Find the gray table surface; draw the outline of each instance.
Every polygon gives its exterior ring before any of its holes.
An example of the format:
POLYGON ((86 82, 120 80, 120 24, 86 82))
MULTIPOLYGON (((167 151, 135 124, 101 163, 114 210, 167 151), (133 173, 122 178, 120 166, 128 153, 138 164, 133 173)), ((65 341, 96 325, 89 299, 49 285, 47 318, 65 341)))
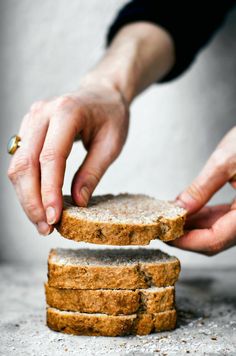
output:
POLYGON ((0 265, 0 284, 1 288, 0 297, 1 308, 0 325, 0 355, 48 356, 55 355, 161 355, 184 355, 188 354, 203 355, 236 355, 236 270, 227 269, 223 270, 189 269, 183 269, 176 291, 178 314, 178 326, 175 331, 136 337, 120 337, 114 338, 74 336, 51 331, 45 325, 45 302, 43 284, 46 279, 46 266, 38 266, 7 265, 0 265))

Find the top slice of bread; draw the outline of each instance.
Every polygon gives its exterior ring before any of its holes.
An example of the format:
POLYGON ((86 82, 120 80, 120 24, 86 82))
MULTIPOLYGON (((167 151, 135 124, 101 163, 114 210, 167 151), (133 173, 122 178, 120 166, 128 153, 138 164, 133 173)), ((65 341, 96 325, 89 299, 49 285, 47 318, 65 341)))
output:
POLYGON ((79 207, 74 205, 70 196, 64 196, 64 207, 60 222, 56 227, 62 236, 77 241, 82 241, 91 243, 113 245, 145 245, 149 244, 151 240, 159 238, 164 241, 174 240, 183 234, 183 227, 186 216, 186 211, 170 202, 158 200, 144 195, 121 194, 116 196, 110 195, 98 196, 92 197, 87 208, 79 207))
POLYGON ((159 250, 141 248, 143 249, 100 249, 96 250, 88 249, 80 249, 76 250, 66 249, 55 249, 51 250, 48 261, 48 283, 50 287, 70 289, 133 289, 148 288, 152 286, 163 287, 174 285, 178 278, 180 270, 180 264, 178 259, 159 250))

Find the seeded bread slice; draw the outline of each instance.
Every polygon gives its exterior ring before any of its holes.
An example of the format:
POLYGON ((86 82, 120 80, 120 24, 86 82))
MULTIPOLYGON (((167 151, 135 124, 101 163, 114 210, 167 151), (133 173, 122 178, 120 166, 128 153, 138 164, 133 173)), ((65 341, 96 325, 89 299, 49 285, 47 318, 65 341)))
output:
POLYGON ((133 314, 139 312, 156 313, 172 309, 174 308, 175 296, 174 287, 158 288, 155 287, 141 290, 103 290, 105 289, 95 290, 67 289, 62 289, 51 287, 46 282, 45 287, 46 301, 49 306, 62 310, 71 311, 77 311, 81 313, 99 313, 111 315, 116 315, 125 314, 123 315, 133 314))
POLYGON ((154 314, 142 313, 138 314, 114 316, 103 314, 90 314, 74 312, 63 311, 53 308, 47 308, 47 323, 48 327, 56 331, 60 331, 69 334, 93 336, 121 336, 133 334, 142 335, 146 335, 152 332, 156 332, 170 330, 174 329, 176 325, 176 311, 172 310, 154 314))
POLYGON ((95 250, 89 249, 80 249, 76 250, 68 249, 51 249, 48 261, 48 283, 50 287, 69 289, 139 289, 148 288, 153 286, 160 287, 173 286, 177 280, 180 272, 180 263, 178 259, 159 250, 139 248, 141 249, 99 249, 95 250))
POLYGON ((149 244, 151 240, 159 238, 164 241, 173 240, 183 235, 183 227, 186 216, 186 211, 170 202, 157 200, 148 196, 142 195, 121 194, 116 196, 112 195, 95 196, 90 201, 88 207, 78 207, 73 204, 71 197, 67 196, 64 197, 64 207, 60 222, 56 227, 63 237, 77 241, 81 241, 98 244, 115 245, 145 245, 149 244))

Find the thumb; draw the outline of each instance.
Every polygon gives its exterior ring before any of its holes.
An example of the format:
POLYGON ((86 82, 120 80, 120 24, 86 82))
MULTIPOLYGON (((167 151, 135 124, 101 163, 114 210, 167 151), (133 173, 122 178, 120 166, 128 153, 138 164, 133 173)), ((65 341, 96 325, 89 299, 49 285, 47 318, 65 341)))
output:
POLYGON ((226 162, 222 158, 222 152, 216 150, 209 159, 204 167, 198 176, 194 180, 176 199, 176 203, 187 210, 189 214, 195 213, 203 207, 210 199, 229 179, 229 173, 226 166, 226 162))
POLYGON ((72 185, 71 191, 73 199, 78 206, 87 206, 89 200, 93 192, 100 180, 103 175, 109 166, 115 159, 120 151, 119 149, 114 146, 114 141, 109 137, 106 139, 100 140, 96 140, 92 143, 85 159, 83 163, 78 170, 75 175, 73 180, 72 185))

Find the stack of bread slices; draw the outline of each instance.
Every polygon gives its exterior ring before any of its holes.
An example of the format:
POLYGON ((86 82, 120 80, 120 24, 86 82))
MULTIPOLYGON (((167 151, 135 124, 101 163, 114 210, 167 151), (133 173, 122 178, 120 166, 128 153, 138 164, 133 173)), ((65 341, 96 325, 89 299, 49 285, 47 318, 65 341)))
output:
MULTIPOLYGON (((45 285, 47 308, 47 325, 54 330, 79 335, 111 336, 136 335, 144 335, 154 332, 174 329, 176 324, 175 295, 174 285, 178 278, 180 270, 180 264, 178 259, 156 249, 144 248, 109 248, 94 249, 55 249, 51 250, 48 261, 48 281, 45 285)), ((61 220, 57 227, 59 231, 64 237, 78 241, 112 245, 146 245, 153 239, 158 238, 165 241, 172 240, 182 235, 186 212, 172 203, 160 201, 143 195, 121 194, 117 196, 108 195, 92 198, 87 208, 82 208, 75 206, 69 197, 65 197, 65 202, 61 220)))

